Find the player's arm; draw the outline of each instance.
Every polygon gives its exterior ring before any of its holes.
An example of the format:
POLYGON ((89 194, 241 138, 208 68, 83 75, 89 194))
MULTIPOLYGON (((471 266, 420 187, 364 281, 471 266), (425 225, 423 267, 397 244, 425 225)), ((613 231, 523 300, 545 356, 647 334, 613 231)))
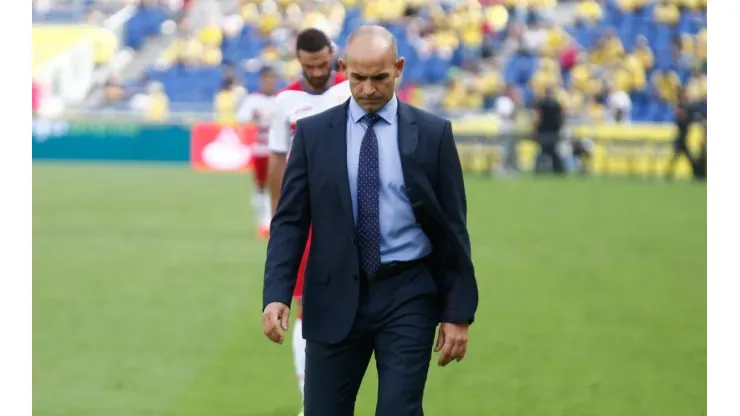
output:
POLYGON ((255 106, 255 100, 251 95, 247 95, 249 96, 245 97, 237 113, 237 120, 241 123, 248 123, 253 121, 254 110, 255 106))
POLYGON ((286 165, 286 153, 276 153, 271 151, 268 161, 268 173, 267 182, 270 194, 272 207, 272 215, 276 213, 280 195, 280 190, 286 165))
POLYGON ((272 206, 272 215, 276 213, 280 195, 280 191, 283 178, 283 174, 286 168, 286 160, 287 154, 290 149, 290 142, 291 134, 287 116, 282 108, 284 106, 282 96, 278 96, 275 108, 275 113, 271 120, 268 136, 268 146, 270 151, 270 155, 268 161, 268 172, 267 183, 270 194, 272 206))
POLYGON ((263 295, 263 308, 274 302, 279 302, 285 305, 290 305, 297 278, 298 271, 303 255, 311 221, 311 217, 307 168, 307 161, 301 125, 299 123, 293 143, 290 157, 286 167, 282 189, 282 194, 277 205, 277 210, 271 222, 271 236, 268 243, 265 269, 263 295))

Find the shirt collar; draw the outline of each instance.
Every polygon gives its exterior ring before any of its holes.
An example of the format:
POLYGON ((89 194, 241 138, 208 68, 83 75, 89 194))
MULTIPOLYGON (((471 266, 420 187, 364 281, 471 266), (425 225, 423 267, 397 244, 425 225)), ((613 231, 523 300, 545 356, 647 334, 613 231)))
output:
MULTIPOLYGON (((389 102, 376 113, 388 124, 394 124, 397 115, 398 103, 395 93, 389 102)), ((358 123, 367 112, 358 104, 353 96, 350 101, 348 110, 350 117, 354 123, 358 123)))

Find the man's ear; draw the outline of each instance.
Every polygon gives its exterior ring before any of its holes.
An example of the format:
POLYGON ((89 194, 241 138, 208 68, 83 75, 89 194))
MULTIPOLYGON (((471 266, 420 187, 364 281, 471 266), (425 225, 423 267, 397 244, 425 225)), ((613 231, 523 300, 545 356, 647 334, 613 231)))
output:
POLYGON ((403 57, 399 58, 398 58, 395 64, 395 78, 399 78, 401 75, 405 66, 405 60, 403 57))
POLYGON ((345 60, 343 58, 339 58, 337 62, 338 62, 339 70, 346 75, 347 64, 345 60))

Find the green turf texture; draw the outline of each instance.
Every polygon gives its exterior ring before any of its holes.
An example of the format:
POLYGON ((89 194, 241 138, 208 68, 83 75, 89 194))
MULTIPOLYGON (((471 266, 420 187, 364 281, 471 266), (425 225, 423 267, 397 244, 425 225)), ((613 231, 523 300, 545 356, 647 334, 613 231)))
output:
MULTIPOLYGON (((251 179, 247 175, 195 173, 183 166, 116 166, 35 164, 33 170, 33 400, 34 415, 91 415, 294 416, 300 407, 289 344, 271 345, 261 333, 261 290, 265 243, 256 236, 249 203, 251 179)), ((476 323, 471 329, 468 358, 445 368, 431 367, 425 398, 427 415, 598 416, 698 416, 706 413, 706 187, 697 184, 585 179, 526 179, 501 181, 468 176, 469 225, 480 293, 480 305, 476 323)), ((373 415, 377 380, 371 363, 357 403, 357 415, 373 415)))

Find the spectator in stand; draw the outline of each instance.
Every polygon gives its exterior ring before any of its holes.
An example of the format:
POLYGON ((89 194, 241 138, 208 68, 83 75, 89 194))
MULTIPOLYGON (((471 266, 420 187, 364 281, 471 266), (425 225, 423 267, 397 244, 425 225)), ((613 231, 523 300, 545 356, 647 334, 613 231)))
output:
POLYGON ((678 104, 678 93, 681 86, 681 82, 677 74, 673 70, 659 69, 655 69, 651 78, 651 82, 654 96, 663 103, 673 105, 678 104))
POLYGON ((219 123, 232 125, 237 123, 237 111, 242 100, 247 91, 241 85, 233 69, 229 69, 226 74, 220 90, 216 95, 214 101, 214 118, 219 123))
POLYGON ((636 46, 632 55, 636 57, 640 62, 645 71, 649 71, 653 69, 654 63, 654 56, 647 39, 644 35, 637 36, 636 46))
POLYGON ((609 84, 607 92, 606 107, 609 120, 614 123, 621 124, 625 124, 630 122, 632 104, 629 94, 624 90, 613 84, 609 84))
POLYGON ((148 88, 148 101, 147 118, 151 121, 162 122, 166 121, 169 115, 169 100, 165 92, 162 84, 158 82, 151 82, 148 88))
POLYGON ((408 100, 415 97, 433 107, 454 111, 477 111, 495 108, 496 99, 502 95, 504 83, 514 84, 521 89, 522 106, 529 107, 544 95, 545 86, 552 85, 555 97, 571 120, 586 119, 597 121, 614 118, 613 100, 602 92, 606 83, 629 96, 635 114, 623 114, 636 122, 669 122, 673 113, 668 104, 676 101, 671 91, 684 84, 691 95, 701 87, 693 74, 697 70, 706 73, 706 0, 579 0, 576 6, 576 23, 565 27, 557 25, 547 11, 555 2, 548 0, 490 0, 474 1, 414 0, 342 1, 240 0, 228 9, 224 2, 205 0, 194 3, 188 16, 179 27, 179 35, 161 72, 153 78, 162 81, 168 91, 175 89, 180 94, 170 94, 173 100, 184 101, 203 96, 212 101, 217 80, 209 67, 232 65, 247 86, 256 86, 255 69, 267 64, 274 66, 284 80, 300 74, 300 67, 292 53, 295 31, 308 26, 318 27, 330 34, 340 49, 348 33, 360 23, 379 22, 398 34, 400 53, 408 59, 404 83, 414 87, 404 91, 408 100), (184 67, 209 79, 203 82, 185 81, 188 77, 168 76, 184 67), (443 87, 451 75, 461 82, 443 87))
POLYGON ((698 69, 695 69, 687 83, 686 88, 686 93, 687 99, 691 102, 702 102, 707 100, 707 75, 698 69))
POLYGON ((124 99, 126 95, 125 91, 117 77, 111 75, 106 82, 103 87, 103 101, 104 105, 109 105, 121 103, 124 99))

